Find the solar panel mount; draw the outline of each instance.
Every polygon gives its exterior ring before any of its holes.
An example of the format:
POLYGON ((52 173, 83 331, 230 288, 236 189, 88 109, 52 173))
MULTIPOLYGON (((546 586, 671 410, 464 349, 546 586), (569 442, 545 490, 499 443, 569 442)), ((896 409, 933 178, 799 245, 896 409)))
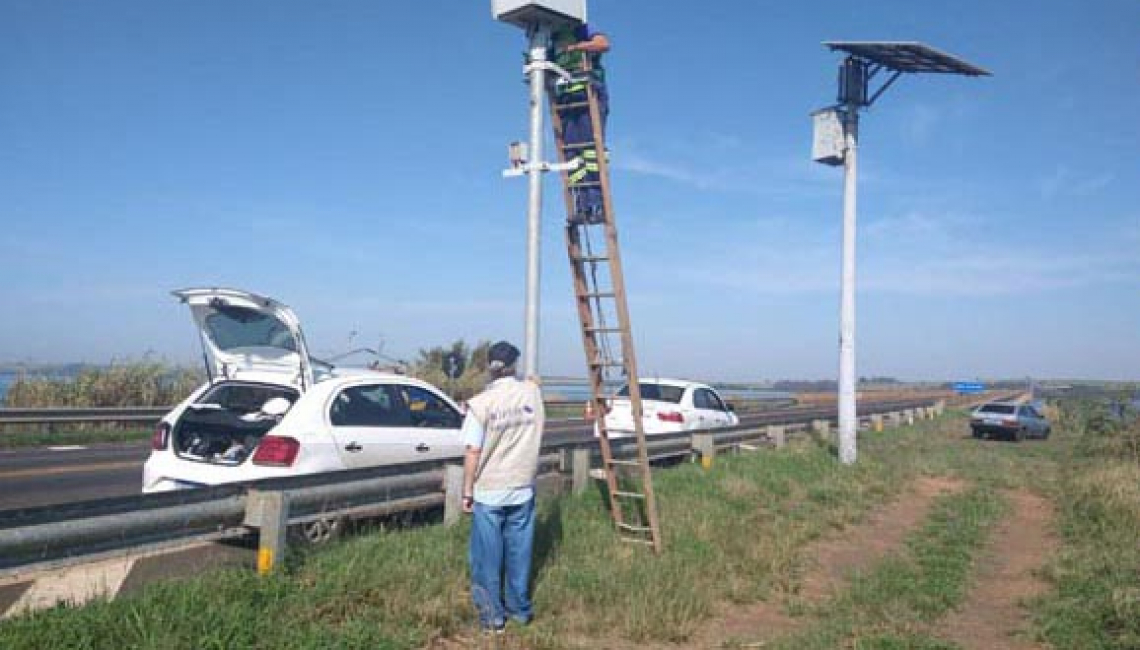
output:
POLYGON ((941 51, 919 42, 851 41, 830 41, 823 44, 833 51, 840 51, 893 71, 907 73, 931 73, 960 74, 970 76, 990 76, 991 72, 967 62, 959 57, 941 51))

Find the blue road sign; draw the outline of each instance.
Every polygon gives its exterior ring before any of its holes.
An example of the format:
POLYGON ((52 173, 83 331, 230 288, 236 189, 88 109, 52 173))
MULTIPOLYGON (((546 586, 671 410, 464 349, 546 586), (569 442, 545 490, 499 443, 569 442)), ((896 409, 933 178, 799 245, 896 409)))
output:
POLYGON ((980 382, 957 382, 953 384, 954 391, 959 394, 975 394, 985 392, 985 385, 980 382))

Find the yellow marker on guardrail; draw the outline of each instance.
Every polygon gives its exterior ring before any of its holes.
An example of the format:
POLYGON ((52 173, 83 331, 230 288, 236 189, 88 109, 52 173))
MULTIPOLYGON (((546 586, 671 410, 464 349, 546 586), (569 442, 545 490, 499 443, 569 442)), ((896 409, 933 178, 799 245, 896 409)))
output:
POLYGON ((263 576, 271 573, 274 567, 274 553, 272 549, 267 547, 262 547, 258 549, 257 564, 257 570, 258 574, 263 576))

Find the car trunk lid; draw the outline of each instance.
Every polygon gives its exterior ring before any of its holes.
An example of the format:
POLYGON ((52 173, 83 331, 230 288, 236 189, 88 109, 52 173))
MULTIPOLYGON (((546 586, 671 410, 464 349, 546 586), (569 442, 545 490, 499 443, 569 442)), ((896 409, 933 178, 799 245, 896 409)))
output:
POLYGON ((270 376, 303 392, 313 383, 313 369, 299 321, 290 308, 272 299, 241 290, 211 288, 178 290, 171 293, 189 307, 201 338, 206 369, 211 380, 270 376))

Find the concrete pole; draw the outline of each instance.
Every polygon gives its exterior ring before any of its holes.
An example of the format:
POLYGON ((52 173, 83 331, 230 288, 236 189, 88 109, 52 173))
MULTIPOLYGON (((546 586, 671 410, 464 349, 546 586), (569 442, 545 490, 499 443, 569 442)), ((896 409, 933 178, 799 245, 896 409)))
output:
MULTIPOLYGON (((530 106, 529 185, 527 250, 527 275, 525 313, 524 377, 539 377, 538 353, 539 343, 540 281, 540 250, 543 172, 536 163, 543 161, 544 126, 543 121, 546 75, 546 71, 539 67, 532 67, 530 73, 530 106)), ((530 60, 532 64, 546 61, 550 36, 549 27, 537 26, 530 33, 530 60)))
POLYGON ((858 105, 848 104, 844 117, 845 145, 844 212, 842 235, 839 384, 838 407, 839 431, 839 456, 842 464, 853 464, 856 460, 856 431, 857 427, 855 349, 856 200, 858 105))

